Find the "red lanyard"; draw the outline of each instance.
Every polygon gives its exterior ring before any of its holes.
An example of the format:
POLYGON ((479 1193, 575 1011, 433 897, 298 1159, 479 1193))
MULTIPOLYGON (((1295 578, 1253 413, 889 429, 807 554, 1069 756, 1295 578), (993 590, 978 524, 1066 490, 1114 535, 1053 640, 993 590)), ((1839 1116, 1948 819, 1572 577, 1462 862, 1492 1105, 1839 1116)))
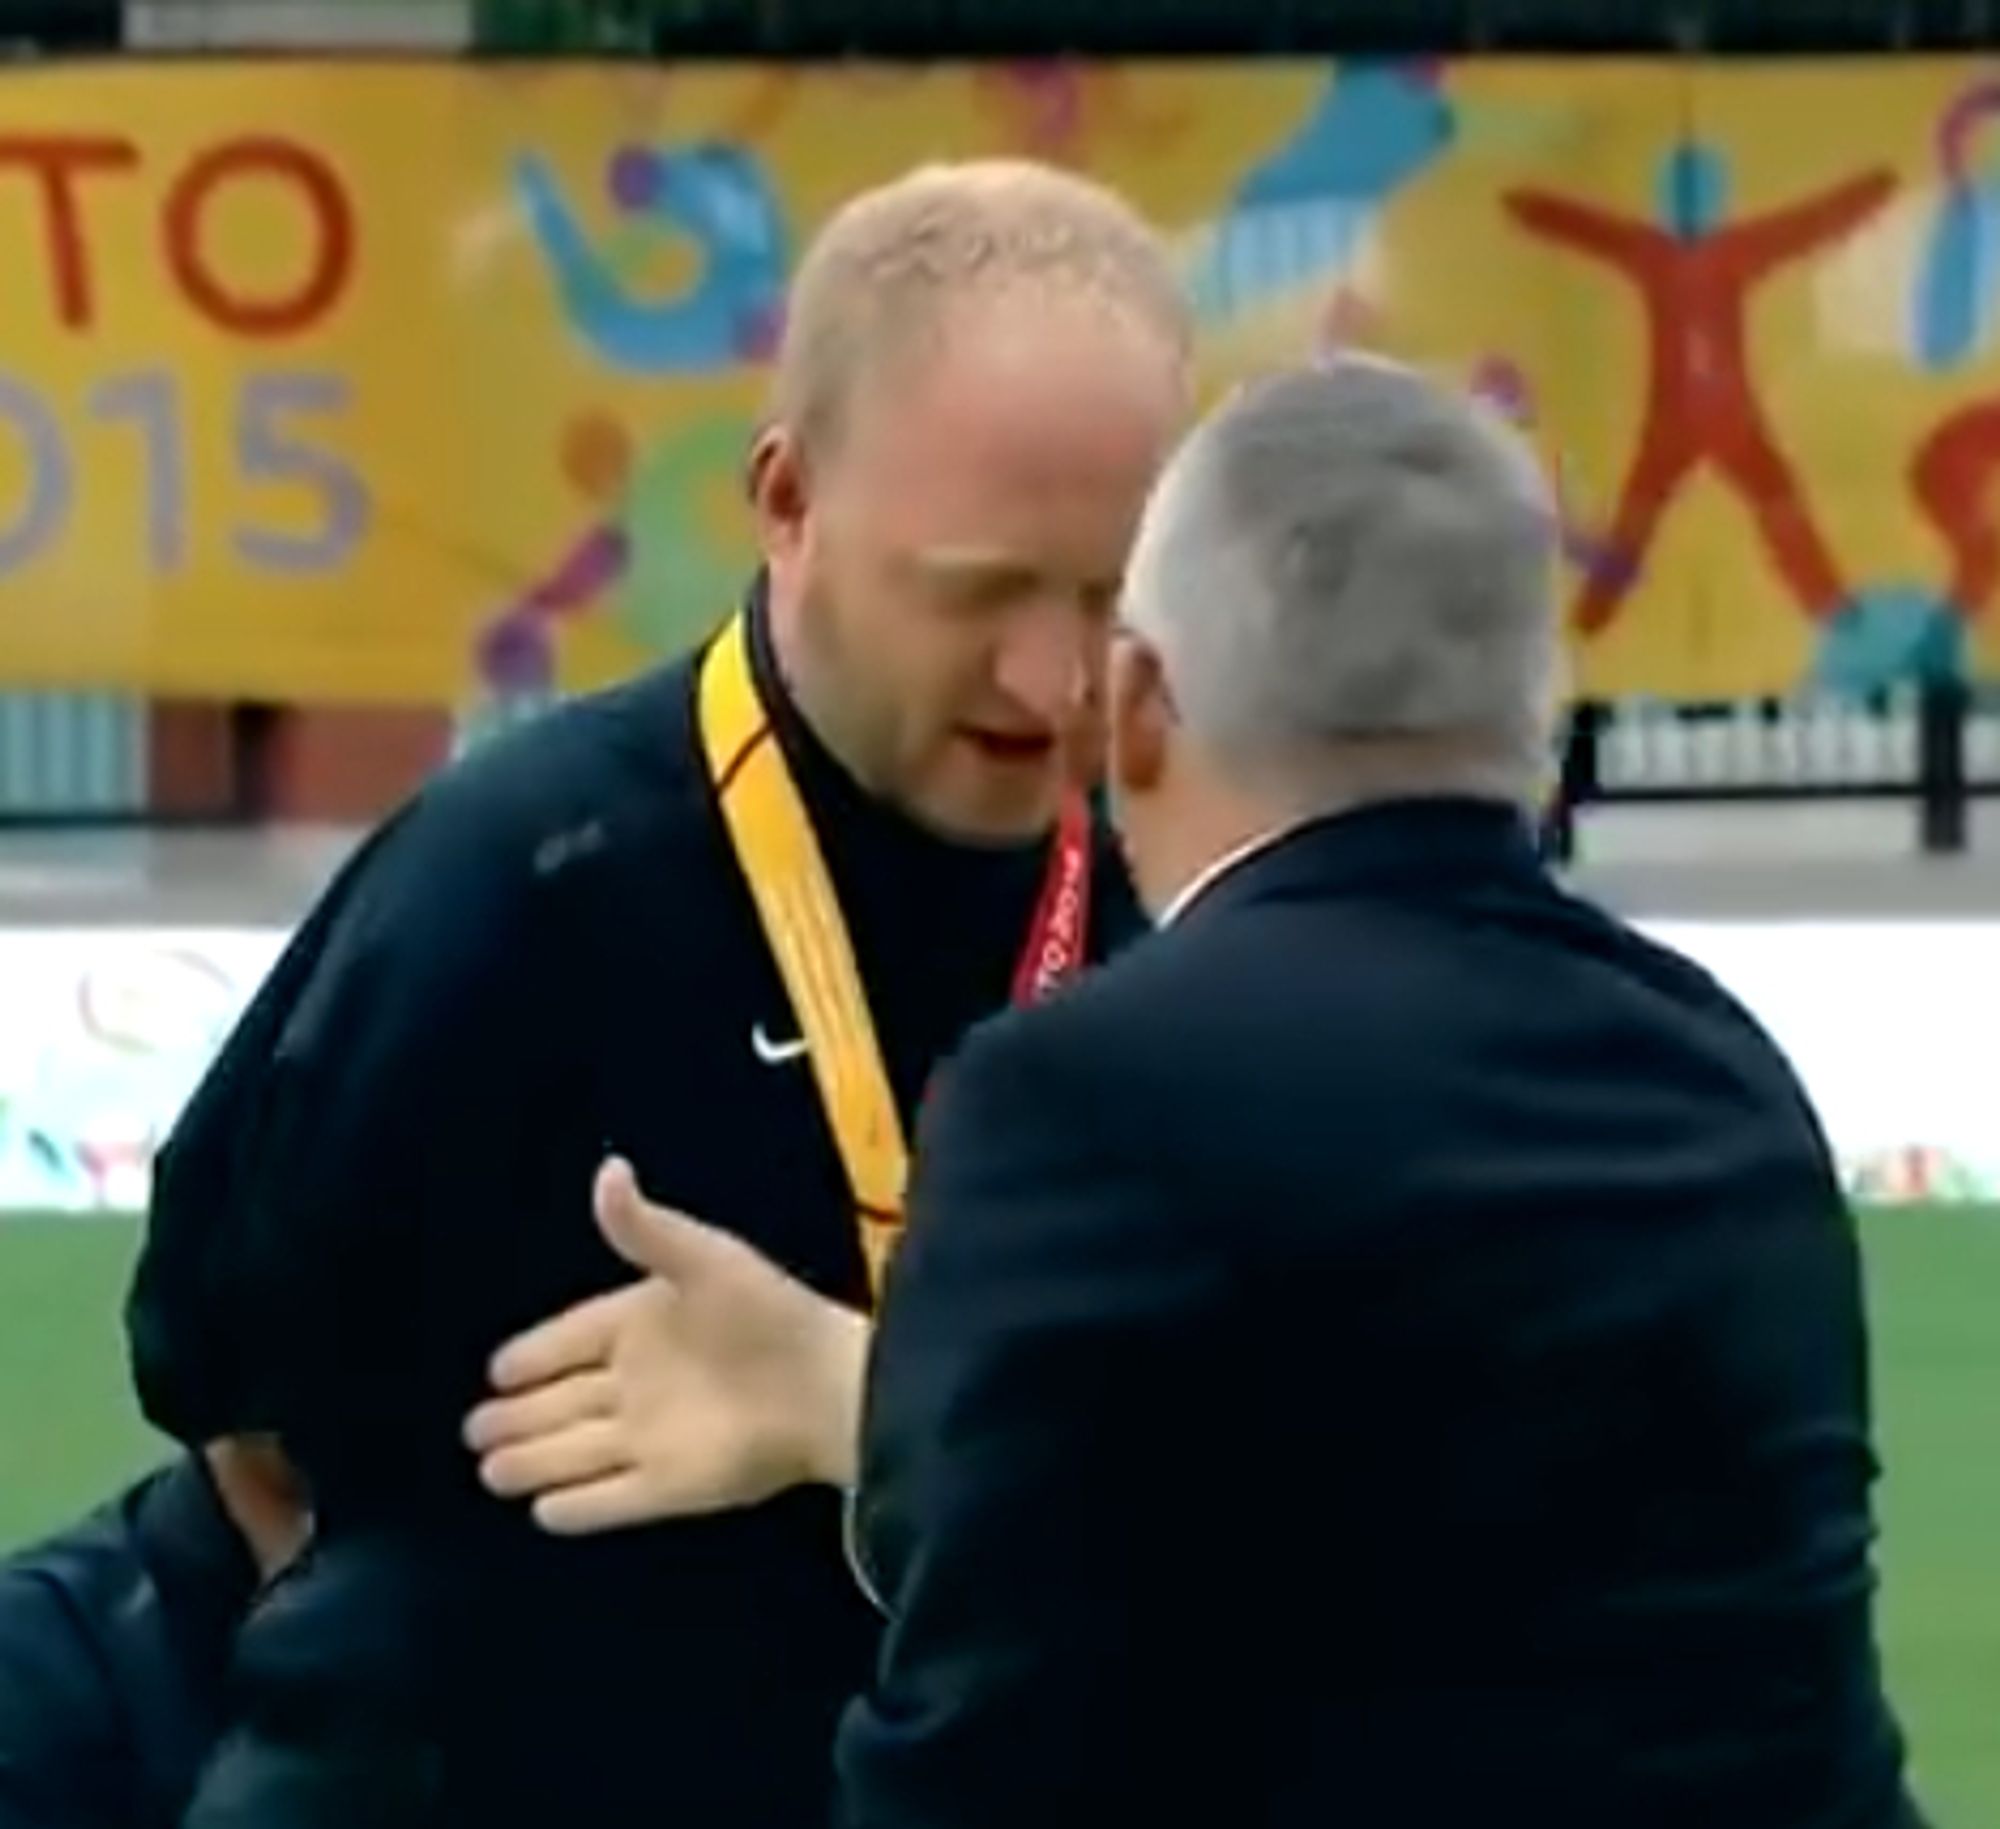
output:
POLYGON ((1085 958, 1092 883, 1092 821, 1087 797, 1079 792, 1067 796, 1059 817, 1039 898, 1014 975, 1011 1000, 1017 1005, 1028 1005, 1049 996, 1082 968, 1085 958))

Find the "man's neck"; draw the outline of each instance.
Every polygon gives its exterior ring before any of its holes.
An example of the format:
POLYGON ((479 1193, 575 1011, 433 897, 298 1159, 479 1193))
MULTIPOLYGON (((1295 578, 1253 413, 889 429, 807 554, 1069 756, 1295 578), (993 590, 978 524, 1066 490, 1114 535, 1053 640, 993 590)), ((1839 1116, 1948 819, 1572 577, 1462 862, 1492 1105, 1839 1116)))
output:
POLYGON ((777 688, 782 692, 793 714, 822 750, 863 792, 877 798, 847 750, 837 716, 830 715, 832 692, 806 638, 798 604, 782 597, 766 583, 763 587, 760 608, 777 688))
POLYGON ((1155 925, 1162 928, 1172 925, 1220 879, 1281 836, 1286 827, 1279 821, 1264 825, 1236 828, 1233 835, 1206 848, 1202 861, 1182 873, 1178 887, 1162 902, 1155 916, 1155 925))
MULTIPOLYGON (((1205 775, 1183 777, 1157 805, 1144 809, 1145 843, 1128 845, 1145 904, 1157 927, 1176 919, 1219 875, 1295 822, 1285 807, 1271 799, 1205 775)), ((1142 835, 1135 829, 1130 836, 1136 842, 1142 835)))

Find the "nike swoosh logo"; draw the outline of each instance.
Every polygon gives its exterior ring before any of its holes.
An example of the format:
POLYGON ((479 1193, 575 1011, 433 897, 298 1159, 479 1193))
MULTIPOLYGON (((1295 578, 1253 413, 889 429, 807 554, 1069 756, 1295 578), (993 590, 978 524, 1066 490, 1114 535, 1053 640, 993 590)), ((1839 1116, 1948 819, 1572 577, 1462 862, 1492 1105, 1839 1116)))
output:
POLYGON ((802 1036, 780 1041, 773 1041, 762 1023, 758 1022, 752 1027, 751 1040, 753 1051, 760 1062, 770 1066, 782 1065, 804 1057, 809 1051, 809 1044, 802 1036))

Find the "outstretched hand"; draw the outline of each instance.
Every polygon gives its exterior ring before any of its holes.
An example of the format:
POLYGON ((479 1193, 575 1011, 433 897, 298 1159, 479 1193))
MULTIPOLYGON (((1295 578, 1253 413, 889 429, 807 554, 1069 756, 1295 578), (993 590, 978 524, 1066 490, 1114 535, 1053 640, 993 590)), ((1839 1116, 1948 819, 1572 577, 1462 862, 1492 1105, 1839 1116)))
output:
POLYGON ((552 1534, 585 1534, 755 1504, 799 1484, 852 1482, 869 1330, 864 1317, 810 1291, 740 1239, 643 1197, 630 1166, 614 1158, 602 1167, 595 1188, 596 1219, 609 1243, 645 1277, 633 1285, 583 1303, 507 1344, 490 1368, 496 1395, 470 1416, 465 1433, 487 1487, 500 1497, 532 1499, 536 1521, 552 1534))

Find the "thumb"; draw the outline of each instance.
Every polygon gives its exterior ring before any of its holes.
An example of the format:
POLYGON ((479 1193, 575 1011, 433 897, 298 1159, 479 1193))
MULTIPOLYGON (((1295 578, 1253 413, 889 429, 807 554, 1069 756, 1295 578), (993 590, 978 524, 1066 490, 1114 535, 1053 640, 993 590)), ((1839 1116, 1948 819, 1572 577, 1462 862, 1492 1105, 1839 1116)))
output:
POLYGON ((594 1205, 600 1231, 617 1254, 638 1270, 678 1283, 690 1282, 712 1259, 718 1236, 708 1227, 682 1213, 649 1201, 642 1193, 630 1163, 613 1156, 600 1167, 594 1191, 594 1205))

